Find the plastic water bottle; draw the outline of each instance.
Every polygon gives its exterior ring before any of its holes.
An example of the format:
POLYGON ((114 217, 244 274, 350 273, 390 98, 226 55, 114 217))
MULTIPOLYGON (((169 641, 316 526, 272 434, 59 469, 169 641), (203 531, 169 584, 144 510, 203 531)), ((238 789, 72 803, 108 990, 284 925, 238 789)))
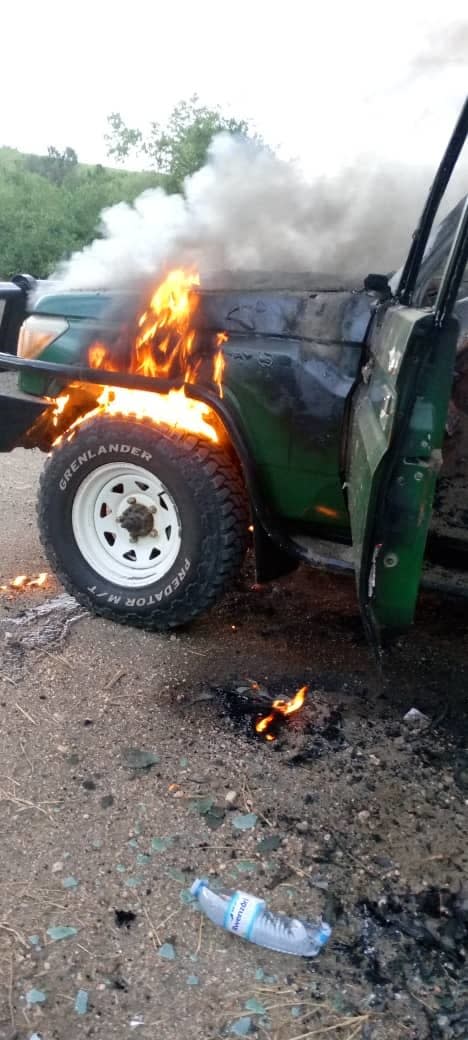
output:
POLYGON ((331 935, 331 928, 327 923, 321 920, 311 923, 300 918, 292 918, 284 914, 271 912, 267 909, 265 901, 242 891, 222 889, 216 892, 211 889, 206 880, 196 879, 191 888, 191 892, 197 899, 206 916, 215 924, 247 940, 275 951, 300 956, 315 957, 331 935))

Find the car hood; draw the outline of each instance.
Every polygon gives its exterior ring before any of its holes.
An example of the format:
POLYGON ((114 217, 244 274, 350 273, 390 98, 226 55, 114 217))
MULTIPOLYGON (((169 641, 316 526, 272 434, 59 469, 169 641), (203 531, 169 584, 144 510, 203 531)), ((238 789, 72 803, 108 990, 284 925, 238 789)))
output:
POLYGON ((36 289, 35 297, 30 308, 35 314, 40 314, 63 317, 69 319, 99 319, 110 310, 117 316, 121 309, 122 316, 138 306, 138 294, 119 292, 50 292, 45 290, 41 292, 36 289))

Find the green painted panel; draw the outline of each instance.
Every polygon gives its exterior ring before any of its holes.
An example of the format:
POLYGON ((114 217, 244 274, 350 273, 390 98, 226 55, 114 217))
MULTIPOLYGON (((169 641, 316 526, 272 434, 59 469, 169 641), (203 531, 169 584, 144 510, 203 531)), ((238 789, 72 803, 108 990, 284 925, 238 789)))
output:
POLYGON ((349 432, 348 494, 358 591, 363 613, 374 630, 400 629, 409 625, 413 618, 418 592, 425 547, 442 447, 453 373, 458 325, 453 319, 442 331, 434 328, 432 314, 404 307, 389 307, 372 343, 369 375, 356 392, 349 432))

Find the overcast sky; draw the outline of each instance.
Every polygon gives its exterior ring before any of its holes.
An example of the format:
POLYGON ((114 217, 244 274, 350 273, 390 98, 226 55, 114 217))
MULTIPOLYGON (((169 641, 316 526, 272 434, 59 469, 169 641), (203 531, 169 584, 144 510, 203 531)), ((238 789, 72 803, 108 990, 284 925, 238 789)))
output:
POLYGON ((459 109, 468 81, 468 16, 466 0, 398 0, 384 4, 371 0, 327 0, 236 0, 230 4, 219 0, 133 0, 123 3, 95 0, 66 3, 62 0, 25 1, 1 5, 0 143, 42 153, 49 145, 74 147, 82 161, 105 161, 106 115, 118 110, 129 124, 142 127, 152 119, 163 120, 177 101, 197 92, 204 103, 220 105, 231 114, 250 119, 262 135, 286 157, 298 158, 307 171, 327 169, 365 151, 419 161, 436 158, 459 109))

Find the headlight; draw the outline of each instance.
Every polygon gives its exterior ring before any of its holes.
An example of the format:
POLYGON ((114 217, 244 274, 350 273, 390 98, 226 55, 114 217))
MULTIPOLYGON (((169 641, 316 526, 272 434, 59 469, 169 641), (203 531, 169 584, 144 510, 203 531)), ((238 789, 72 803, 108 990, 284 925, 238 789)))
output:
POLYGON ((68 329, 68 323, 65 319, 36 315, 31 315, 22 325, 19 333, 17 353, 19 357, 34 359, 52 342, 68 329))

